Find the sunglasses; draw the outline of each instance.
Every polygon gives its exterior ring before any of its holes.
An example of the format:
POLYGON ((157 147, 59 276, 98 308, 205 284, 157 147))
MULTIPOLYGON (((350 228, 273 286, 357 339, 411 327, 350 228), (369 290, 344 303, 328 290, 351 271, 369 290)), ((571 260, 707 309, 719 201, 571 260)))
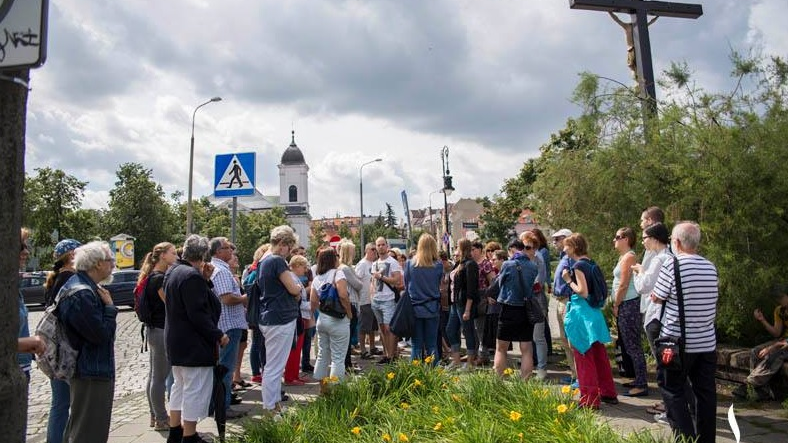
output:
POLYGON ((622 235, 617 235, 614 237, 614 241, 619 241, 617 240, 625 239, 626 237, 622 235))
POLYGON ((526 250, 532 250, 533 248, 533 246, 527 245, 525 245, 524 248, 526 250))

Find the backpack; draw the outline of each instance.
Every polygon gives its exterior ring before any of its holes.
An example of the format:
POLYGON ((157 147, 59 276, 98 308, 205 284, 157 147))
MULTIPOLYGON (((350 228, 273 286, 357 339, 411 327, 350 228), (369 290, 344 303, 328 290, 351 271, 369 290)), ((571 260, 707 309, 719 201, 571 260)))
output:
POLYGON ((249 325, 256 328, 259 323, 259 313, 260 299, 262 295, 259 285, 255 280, 251 285, 246 286, 246 294, 248 299, 248 303, 246 313, 246 320, 249 325))
POLYGON ((138 319, 145 324, 152 324, 152 313, 146 291, 147 284, 150 278, 151 274, 147 274, 135 287, 134 292, 134 310, 138 319))
POLYGON ((587 282, 589 286, 589 295, 587 299, 588 304, 592 307, 600 309, 605 306, 608 296, 608 290, 606 281, 604 275, 598 265, 593 260, 587 259, 580 259, 589 265, 590 271, 585 274, 591 274, 587 276, 587 282))
POLYGON ((321 285, 318 290, 319 302, 319 312, 340 319, 345 318, 346 314, 344 307, 341 304, 336 286, 336 270, 334 270, 333 282, 327 282, 321 285))
POLYGON ((71 296, 77 292, 86 289, 90 290, 90 287, 84 284, 78 284, 64 292, 60 292, 51 306, 47 307, 43 316, 37 325, 35 334, 43 341, 46 347, 44 352, 37 359, 37 366, 48 378, 69 381, 73 376, 76 369, 76 363, 79 351, 72 346, 66 333, 65 327, 59 318, 58 306, 61 300, 71 296))

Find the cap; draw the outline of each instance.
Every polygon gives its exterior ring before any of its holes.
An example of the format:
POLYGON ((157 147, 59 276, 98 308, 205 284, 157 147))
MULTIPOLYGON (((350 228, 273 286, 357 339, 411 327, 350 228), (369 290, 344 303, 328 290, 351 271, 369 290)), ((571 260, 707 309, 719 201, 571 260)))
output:
POLYGON ((54 249, 54 256, 56 259, 71 251, 82 245, 77 240, 71 239, 64 239, 57 243, 54 249))
POLYGON ((552 233, 552 238, 561 237, 567 237, 571 235, 572 235, 572 231, 568 229, 564 228, 557 231, 553 234, 552 233))

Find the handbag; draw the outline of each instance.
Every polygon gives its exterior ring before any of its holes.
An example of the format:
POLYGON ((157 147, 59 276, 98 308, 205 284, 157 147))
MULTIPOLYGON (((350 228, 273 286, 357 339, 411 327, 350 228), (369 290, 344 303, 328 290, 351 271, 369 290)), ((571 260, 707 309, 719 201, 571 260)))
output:
MULTIPOLYGON (((677 299, 681 337, 678 338, 669 336, 660 337, 655 340, 656 353, 658 366, 663 369, 673 371, 681 371, 683 367, 682 363, 684 359, 685 345, 685 318, 683 296, 678 260, 674 255, 674 279, 676 287, 677 299)), ((667 299, 663 303, 661 318, 661 323, 664 324, 665 307, 667 299)))
MULTIPOLYGON (((545 316, 542 307, 537 298, 532 291, 531 297, 524 297, 524 300, 528 322, 533 325, 534 324, 545 322, 545 316)), ((527 287, 523 280, 522 269, 519 263, 516 266, 520 288, 524 294, 527 287)))
POLYGON ((341 304, 336 286, 336 270, 335 270, 332 283, 325 283, 321 285, 318 291, 319 299, 319 311, 324 314, 340 319, 345 318, 346 314, 344 307, 341 304))
POLYGON ((389 326, 390 331, 395 335, 399 337, 412 337, 415 324, 415 315, 412 302, 409 295, 406 291, 400 298, 395 307, 389 326))

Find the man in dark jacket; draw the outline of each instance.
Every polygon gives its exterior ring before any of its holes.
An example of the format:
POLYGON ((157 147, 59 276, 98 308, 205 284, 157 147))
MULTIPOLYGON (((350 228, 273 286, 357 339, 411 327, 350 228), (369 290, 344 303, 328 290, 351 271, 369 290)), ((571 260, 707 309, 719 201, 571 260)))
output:
POLYGON ((60 290, 60 294, 69 294, 60 300, 58 306, 59 317, 65 328, 70 343, 79 351, 74 376, 70 381, 71 412, 67 424, 63 440, 69 442, 105 443, 108 439, 114 392, 115 364, 114 355, 117 309, 114 305, 110 293, 97 284, 110 276, 114 267, 114 259, 108 245, 103 242, 91 242, 76 249, 74 263, 77 273, 70 278, 60 290))
POLYGON ((217 326, 221 311, 220 303, 213 293, 210 278, 214 267, 209 263, 205 263, 204 258, 208 249, 208 238, 192 235, 185 240, 182 256, 167 272, 164 285, 166 310, 165 343, 174 378, 170 399, 170 430, 167 443, 204 442, 196 433, 197 422, 208 415, 213 382, 213 370, 218 354, 217 344, 223 347, 230 340, 217 326))

